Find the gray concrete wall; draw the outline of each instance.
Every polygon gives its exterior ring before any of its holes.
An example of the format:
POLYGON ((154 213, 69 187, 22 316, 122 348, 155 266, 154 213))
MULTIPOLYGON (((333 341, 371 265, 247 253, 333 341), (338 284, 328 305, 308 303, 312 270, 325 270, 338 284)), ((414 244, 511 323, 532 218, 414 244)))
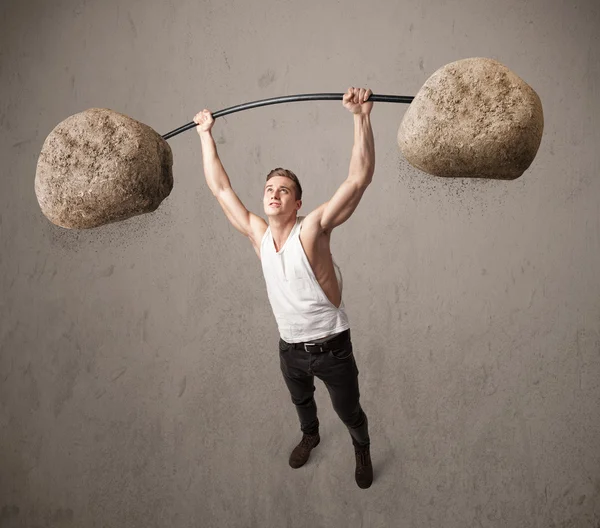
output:
MULTIPOLYGON (((224 1, 135 2, 61 0, 54 2, 4 0, 0 7, 0 160, 0 527, 435 527, 596 528, 600 521, 600 111, 599 2, 443 0, 350 2, 224 1), (373 111, 377 156, 376 176, 354 216, 333 235, 333 252, 345 275, 344 297, 352 327, 364 408, 370 417, 376 481, 368 491, 359 490, 353 480, 354 460, 348 433, 333 411, 322 383, 316 382, 323 440, 306 467, 294 472, 287 464, 288 453, 300 438, 296 415, 279 371, 276 326, 268 302, 259 263, 249 243, 231 227, 203 181, 199 140, 193 130, 173 139, 175 188, 155 213, 91 231, 73 232, 53 226, 40 212, 33 189, 36 162, 45 137, 65 117, 91 107, 106 107, 125 113, 164 133, 185 123, 204 106, 212 110, 267 97, 369 86, 377 93, 414 95, 433 71, 450 61, 475 56, 497 58, 535 87, 544 105, 546 125, 540 152, 530 169, 517 181, 442 180, 417 171, 401 157, 394 138, 406 106, 376 104, 373 111)), ((352 141, 352 117, 337 102, 291 104, 248 111, 216 121, 215 137, 236 191, 249 208, 261 214, 261 192, 266 171, 281 165, 296 171, 305 187, 304 213, 328 199, 346 176, 352 141)))

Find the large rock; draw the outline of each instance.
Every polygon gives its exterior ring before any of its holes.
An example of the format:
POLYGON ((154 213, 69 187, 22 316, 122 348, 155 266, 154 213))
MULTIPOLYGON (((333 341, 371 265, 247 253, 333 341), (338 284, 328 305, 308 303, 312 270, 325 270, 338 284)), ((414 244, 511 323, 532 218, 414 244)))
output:
POLYGON ((434 175, 448 177, 471 177, 505 179, 516 179, 530 166, 540 145, 543 129, 543 113, 540 99, 533 89, 514 73, 497 61, 485 58, 470 58, 451 63, 437 70, 425 83, 407 110, 398 131, 398 145, 409 162, 417 168, 434 175))
POLYGON ((151 128, 122 114, 106 109, 92 108, 72 116, 59 123, 45 140, 38 162, 35 180, 35 190, 42 212, 54 224, 67 228, 91 228, 155 210, 170 193, 173 187, 172 164, 172 152, 167 142, 151 128))

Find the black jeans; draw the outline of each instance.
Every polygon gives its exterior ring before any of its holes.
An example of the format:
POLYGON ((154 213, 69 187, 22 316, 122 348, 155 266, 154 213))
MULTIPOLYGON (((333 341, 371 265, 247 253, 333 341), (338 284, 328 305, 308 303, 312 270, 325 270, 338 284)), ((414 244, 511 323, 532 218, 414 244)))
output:
POLYGON ((334 410, 349 430, 354 446, 365 446, 370 444, 367 418, 359 402, 360 396, 358 381, 359 371, 353 353, 349 329, 341 334, 319 346, 307 346, 305 349, 304 344, 290 344, 280 338, 279 343, 280 366, 286 384, 290 392, 292 401, 295 405, 299 417, 302 433, 314 435, 319 431, 319 422, 317 416, 317 408, 314 398, 314 375, 323 381, 330 395, 334 410))

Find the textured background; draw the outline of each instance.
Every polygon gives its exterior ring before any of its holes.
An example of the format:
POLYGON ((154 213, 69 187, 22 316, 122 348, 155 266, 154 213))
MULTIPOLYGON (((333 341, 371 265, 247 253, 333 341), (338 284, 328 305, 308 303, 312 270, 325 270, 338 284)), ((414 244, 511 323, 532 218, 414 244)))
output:
MULTIPOLYGON (((351 2, 323 1, 52 1, 4 0, 0 6, 0 160, 0 527, 440 527, 596 528, 600 522, 600 104, 600 13, 597 1, 444 0, 351 2), (417 171, 402 158, 394 141, 405 105, 376 104, 373 111, 377 156, 375 179, 353 217, 333 235, 333 253, 342 269, 365 410, 370 418, 376 479, 370 490, 360 490, 353 480, 354 456, 348 433, 331 408, 325 388, 317 381, 322 440, 307 466, 295 472, 286 463, 290 451, 300 438, 296 415, 278 368, 276 325, 269 307, 259 263, 249 243, 231 227, 203 181, 199 140, 194 130, 173 138, 175 188, 155 213, 91 231, 72 232, 54 226, 41 215, 33 189, 36 162, 44 139, 58 122, 89 107, 107 107, 138 119, 163 134, 187 122, 204 106, 212 110, 266 97, 323 91, 342 92, 350 85, 371 87, 375 93, 414 95, 432 72, 449 61, 483 55, 503 62, 536 89, 544 105, 546 127, 538 157, 518 181, 443 180, 417 171)), ((279 165, 295 170, 305 187, 304 214, 329 198, 346 176, 352 141, 352 117, 336 102, 290 104, 252 110, 217 120, 215 134, 225 167, 245 205, 259 214, 265 173, 279 165)))

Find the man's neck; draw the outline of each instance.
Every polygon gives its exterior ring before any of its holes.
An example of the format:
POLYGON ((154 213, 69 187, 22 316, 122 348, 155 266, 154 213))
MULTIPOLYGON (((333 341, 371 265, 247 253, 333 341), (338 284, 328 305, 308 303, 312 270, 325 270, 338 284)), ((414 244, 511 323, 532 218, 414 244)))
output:
POLYGON ((281 248, 285 243, 297 221, 297 215, 286 218, 269 217, 269 224, 274 242, 276 251, 280 251, 281 248))

